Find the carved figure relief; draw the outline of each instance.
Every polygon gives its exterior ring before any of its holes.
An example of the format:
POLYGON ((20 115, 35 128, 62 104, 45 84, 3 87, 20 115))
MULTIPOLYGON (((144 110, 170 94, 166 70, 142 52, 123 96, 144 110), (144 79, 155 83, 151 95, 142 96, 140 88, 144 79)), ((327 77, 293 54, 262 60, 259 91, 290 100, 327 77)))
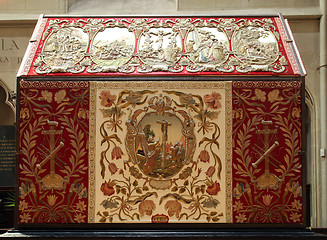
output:
POLYGON ((146 64, 145 67, 149 66, 150 67, 154 68, 158 67, 164 69, 168 69, 168 67, 174 65, 178 61, 181 56, 182 50, 182 41, 178 32, 179 31, 170 31, 173 29, 167 28, 159 28, 157 29, 152 29, 148 31, 142 33, 139 44, 139 48, 138 50, 140 59, 146 64))
POLYGON ((212 65, 224 63, 228 59, 230 50, 229 49, 229 43, 226 35, 222 31, 218 31, 218 29, 212 28, 204 27, 202 28, 194 28, 194 30, 189 32, 186 39, 186 53, 189 54, 189 59, 195 63, 200 64, 206 64, 211 63, 212 65))
POLYGON ((84 68, 76 68, 77 63, 81 61, 85 56, 88 45, 88 35, 79 28, 73 27, 59 27, 56 22, 51 24, 54 29, 50 35, 46 39, 42 52, 36 61, 34 65, 38 66, 37 72, 41 74, 43 73, 56 72, 73 72, 77 73, 82 71, 84 68), (43 65, 42 63, 46 63, 43 65))
POLYGON ((240 66, 239 71, 256 71, 263 70, 264 67, 267 72, 272 64, 278 60, 279 56, 278 42, 272 32, 268 30, 261 27, 248 26, 246 27, 242 27, 234 32, 231 43, 232 43, 232 49, 235 53, 236 58, 242 63, 240 66))
POLYGON ((107 28, 103 31, 98 33, 94 38, 92 43, 91 54, 91 59, 98 65, 103 67, 106 66, 120 66, 126 63, 131 58, 135 48, 135 38, 133 33, 124 28, 119 28, 107 28))
POLYGON ((271 18, 250 19, 244 18, 190 19, 178 18, 174 19, 80 19, 75 21, 61 20, 51 20, 44 34, 44 46, 34 65, 37 74, 64 72, 89 74, 100 73, 126 73, 124 74, 158 72, 181 73, 209 72, 234 73, 260 72, 283 73, 289 70, 289 62, 283 46, 278 43, 281 41, 276 22, 271 18))

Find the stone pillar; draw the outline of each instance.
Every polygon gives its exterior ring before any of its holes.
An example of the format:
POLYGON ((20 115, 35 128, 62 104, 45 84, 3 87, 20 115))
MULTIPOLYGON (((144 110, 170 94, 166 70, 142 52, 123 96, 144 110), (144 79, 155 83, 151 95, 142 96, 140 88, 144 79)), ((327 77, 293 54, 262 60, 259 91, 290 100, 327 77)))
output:
POLYGON ((319 227, 327 228, 327 159, 326 155, 327 143, 327 50, 327 15, 326 17, 327 9, 327 0, 320 0, 320 7, 322 15, 320 22, 320 65, 319 69, 320 73, 320 132, 321 136, 320 141, 320 160, 321 178, 320 187, 321 191, 320 194, 321 198, 319 206, 321 207, 320 216, 318 217, 319 227))

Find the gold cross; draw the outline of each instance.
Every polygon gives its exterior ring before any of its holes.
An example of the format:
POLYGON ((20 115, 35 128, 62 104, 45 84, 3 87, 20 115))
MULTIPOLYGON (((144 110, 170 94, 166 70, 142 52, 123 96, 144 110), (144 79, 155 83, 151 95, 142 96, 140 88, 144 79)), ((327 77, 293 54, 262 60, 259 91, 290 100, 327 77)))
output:
POLYGON ((162 156, 161 169, 163 169, 165 168, 166 152, 166 145, 168 138, 168 126, 169 126, 173 125, 166 120, 157 120, 157 123, 161 124, 161 129, 163 137, 162 144, 162 156))
POLYGON ((61 141, 57 147, 55 147, 55 135, 62 134, 63 131, 61 130, 55 130, 55 127, 58 126, 58 122, 54 121, 50 121, 48 120, 47 122, 49 126, 49 130, 43 130, 41 133, 44 135, 49 135, 49 145, 50 149, 49 150, 50 154, 40 163, 36 165, 40 170, 42 166, 49 161, 50 161, 50 177, 53 178, 54 178, 55 174, 55 156, 58 151, 64 146, 64 143, 62 142, 61 141))
POLYGON ((256 168, 257 168, 258 164, 263 160, 265 160, 265 174, 269 174, 269 155, 272 151, 272 150, 278 146, 279 146, 279 144, 276 140, 272 146, 269 146, 269 135, 278 133, 277 132, 277 129, 269 129, 269 126, 272 125, 272 121, 266 121, 262 120, 261 123, 264 125, 263 130, 257 130, 256 133, 259 134, 263 134, 264 136, 264 152, 262 156, 254 163, 252 163, 252 166, 256 168))

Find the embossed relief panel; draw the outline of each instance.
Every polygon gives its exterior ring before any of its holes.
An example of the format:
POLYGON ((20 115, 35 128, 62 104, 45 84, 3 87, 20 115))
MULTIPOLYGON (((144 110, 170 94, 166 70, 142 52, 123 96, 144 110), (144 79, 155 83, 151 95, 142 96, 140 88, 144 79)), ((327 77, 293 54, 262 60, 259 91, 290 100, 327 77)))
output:
POLYGON ((300 75, 299 68, 295 60, 294 53, 291 49, 291 45, 280 18, 274 18, 137 18, 132 19, 126 18, 45 18, 43 24, 38 33, 38 46, 34 46, 34 50, 29 52, 24 72, 25 75, 37 75, 50 74, 54 75, 77 74, 83 75, 98 74, 123 75, 130 74, 197 74, 231 74, 286 75, 300 75))
POLYGON ((237 82, 233 83, 233 223, 303 223, 302 178, 302 161, 300 153, 301 149, 301 82, 286 82, 282 81, 260 82, 256 81, 250 82, 237 82))
POLYGON ((91 122, 92 132, 90 136, 90 142, 95 144, 91 147, 90 162, 91 176, 90 189, 89 222, 104 223, 111 223, 123 222, 127 223, 178 222, 226 223, 232 221, 231 210, 231 82, 153 82, 91 82, 91 111, 94 115, 91 122))
POLYGON ((20 122, 19 131, 20 137, 19 142, 20 146, 19 181, 19 224, 34 223, 87 223, 88 215, 88 160, 89 104, 89 82, 78 82, 20 81, 20 122))

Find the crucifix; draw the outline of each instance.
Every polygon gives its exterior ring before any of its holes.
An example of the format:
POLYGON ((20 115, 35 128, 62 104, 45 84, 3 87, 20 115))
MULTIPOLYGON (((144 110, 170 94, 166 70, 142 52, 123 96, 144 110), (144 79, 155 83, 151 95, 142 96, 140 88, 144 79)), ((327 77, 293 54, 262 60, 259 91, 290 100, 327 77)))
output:
POLYGON ((42 181, 44 184, 46 188, 60 188, 62 185, 62 177, 56 174, 55 171, 55 157, 58 151, 64 146, 64 142, 60 142, 58 146, 55 146, 56 142, 55 139, 55 135, 62 135, 63 130, 57 130, 54 128, 58 126, 58 122, 54 121, 50 121, 48 120, 47 122, 49 126, 49 130, 43 130, 42 133, 44 135, 49 135, 49 154, 41 163, 37 164, 37 168, 41 169, 43 165, 50 161, 50 174, 43 179, 42 181))
POLYGON ((256 133, 260 135, 260 134, 264 135, 264 141, 263 139, 264 146, 263 150, 264 152, 258 160, 251 165, 255 168, 259 167, 258 166, 264 159, 265 163, 265 171, 264 175, 263 175, 257 179, 258 186, 263 189, 266 188, 276 188, 279 180, 279 178, 273 174, 270 173, 270 154, 275 148, 279 146, 279 144, 276 140, 270 147, 270 135, 275 134, 277 133, 277 129, 270 129, 269 126, 273 124, 272 121, 266 121, 262 120, 261 122, 263 125, 263 130, 257 130, 256 133))
POLYGON ((169 126, 173 125, 166 120, 157 120, 157 123, 161 124, 161 129, 163 137, 162 144, 162 154, 161 169, 164 169, 165 165, 166 154, 166 145, 168 138, 168 126, 169 126))

